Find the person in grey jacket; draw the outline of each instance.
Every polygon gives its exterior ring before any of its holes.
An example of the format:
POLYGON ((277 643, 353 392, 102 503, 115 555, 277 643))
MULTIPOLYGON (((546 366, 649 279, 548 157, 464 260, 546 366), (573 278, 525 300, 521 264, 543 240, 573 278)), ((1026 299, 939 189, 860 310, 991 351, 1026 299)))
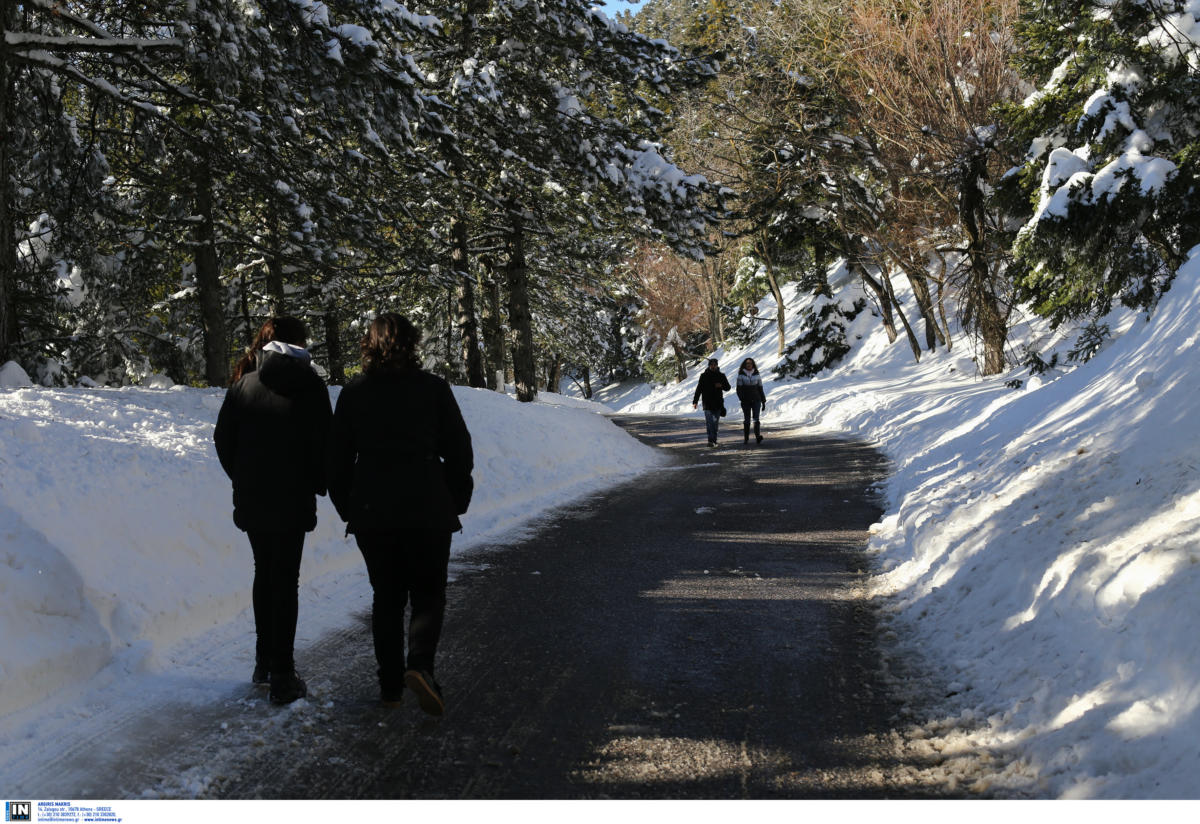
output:
POLYGON ((760 412, 766 408, 766 399, 762 380, 753 358, 746 358, 742 363, 736 378, 736 392, 740 402, 744 417, 744 443, 749 444, 751 421, 752 423, 757 444, 764 441, 760 431, 760 412))

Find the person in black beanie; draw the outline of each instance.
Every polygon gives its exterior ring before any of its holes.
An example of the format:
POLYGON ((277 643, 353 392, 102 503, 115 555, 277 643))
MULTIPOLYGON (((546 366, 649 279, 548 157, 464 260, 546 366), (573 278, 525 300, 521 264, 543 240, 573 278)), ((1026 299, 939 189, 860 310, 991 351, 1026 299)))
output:
POLYGON ((307 695, 307 685, 295 672, 293 649, 297 623, 299 574, 305 533, 316 528, 316 495, 325 495, 325 448, 331 414, 328 390, 314 371, 306 348, 307 331, 302 321, 291 317, 274 317, 264 323, 249 350, 235 368, 232 384, 225 396, 213 434, 217 455, 233 486, 234 524, 247 533, 255 561, 252 599, 256 630, 256 662, 251 681, 257 685, 269 684, 269 697, 273 703, 287 704, 307 695))
POLYGON ((435 656, 443 625, 451 535, 463 527, 458 517, 467 511, 473 491, 473 455, 470 435, 448 382, 419 368, 416 352, 421 333, 404 317, 388 313, 375 318, 362 342, 363 373, 342 389, 334 413, 327 466, 330 497, 363 554, 373 592, 372 628, 382 702, 391 706, 401 702, 405 686, 416 694, 420 708, 432 715, 443 715, 445 705, 441 687, 434 678, 435 656), (407 603, 411 604, 405 656, 404 618, 407 603))
POLYGON ((708 360, 707 369, 701 373, 693 399, 693 409, 697 409, 697 403, 702 399, 708 439, 708 446, 716 448, 720 418, 726 413, 722 392, 731 390, 727 377, 719 371, 717 359, 713 358, 708 360))

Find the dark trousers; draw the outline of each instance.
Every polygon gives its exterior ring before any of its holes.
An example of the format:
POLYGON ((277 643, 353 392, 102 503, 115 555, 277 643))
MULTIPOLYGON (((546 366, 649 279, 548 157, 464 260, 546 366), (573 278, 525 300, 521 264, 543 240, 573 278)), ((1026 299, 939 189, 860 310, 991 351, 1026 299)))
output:
POLYGON ((751 424, 751 419, 753 419, 753 425, 754 433, 757 437, 760 432, 760 423, 759 418, 762 405, 760 401, 745 401, 741 402, 741 406, 744 416, 744 435, 748 441, 751 424))
POLYGON ((357 532, 356 539, 365 560, 373 593, 372 627, 380 684, 385 687, 401 686, 406 669, 423 670, 433 675, 436 650, 443 626, 451 534, 443 530, 410 529, 384 532, 357 532), (407 637, 409 650, 405 658, 404 629, 405 608, 412 601, 407 637))
POLYGON ((256 661, 265 664, 272 673, 290 673, 294 668, 293 652, 298 612, 298 583, 305 532, 300 530, 289 532, 270 532, 252 531, 247 533, 253 553, 255 569, 252 592, 253 609, 257 634, 256 661))

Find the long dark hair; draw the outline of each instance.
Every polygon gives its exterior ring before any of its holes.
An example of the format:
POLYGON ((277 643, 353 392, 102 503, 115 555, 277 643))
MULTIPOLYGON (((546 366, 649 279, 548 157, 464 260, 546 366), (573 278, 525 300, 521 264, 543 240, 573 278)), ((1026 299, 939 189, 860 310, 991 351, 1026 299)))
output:
POLYGON ((267 343, 278 341, 302 347, 307 343, 307 329, 301 320, 288 316, 269 318, 258 331, 250 347, 235 366, 231 379, 231 384, 236 382, 248 372, 255 368, 257 354, 262 350, 267 343))
POLYGON ((364 371, 368 373, 383 369, 419 368, 417 350, 421 337, 420 331, 404 316, 394 313, 382 313, 374 319, 361 343, 361 352, 364 371))
POLYGON ((744 360, 739 368, 740 370, 744 370, 748 362, 752 369, 752 374, 759 374, 759 371, 754 360, 751 358, 746 358, 744 360))

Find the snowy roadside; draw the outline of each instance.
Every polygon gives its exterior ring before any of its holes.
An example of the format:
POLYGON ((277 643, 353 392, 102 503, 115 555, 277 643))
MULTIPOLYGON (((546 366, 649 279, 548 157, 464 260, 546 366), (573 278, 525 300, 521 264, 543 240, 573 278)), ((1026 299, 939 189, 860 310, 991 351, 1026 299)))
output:
MULTIPOLYGON (((927 353, 918 365, 902 340, 889 346, 875 319, 863 312, 849 330, 855 349, 835 370, 808 381, 770 379, 778 358, 773 327, 743 350, 716 353, 731 380, 744 357, 757 359, 770 403, 762 421, 769 448, 772 429, 796 426, 869 438, 893 459, 886 518, 874 528, 869 549, 877 564, 872 588, 888 619, 889 655, 898 673, 928 667, 932 674, 919 683, 899 679, 898 689, 946 697, 934 707, 913 705, 906 720, 910 753, 937 779, 970 792, 1066 798, 1196 798, 1200 791, 1200 613, 1200 405, 1199 258, 1181 271, 1150 322, 1121 311, 1107 319, 1116 337, 1085 365, 1032 377, 1024 367, 981 380, 962 336, 955 351, 927 353)), ((620 412, 693 414, 694 372, 684 384, 665 387, 609 387, 597 398, 620 412)), ((1022 323, 1012 340, 1056 343, 1061 358, 1071 341, 1022 323)), ((808 300, 784 289, 791 341, 808 300)), ((726 443, 741 438, 736 404, 722 434, 726 443)), ((762 301, 758 317, 774 317, 774 303, 762 301)))
MULTIPOLYGON (((0 390, 0 693, 0 752, 20 725, 56 712, 56 701, 78 701, 81 693, 138 675, 168 674, 180 664, 180 650, 204 633, 228 634, 221 653, 242 679, 253 656, 253 628, 247 612, 253 564, 245 537, 232 525, 230 487, 216 459, 210 435, 224 390, 175 389, 50 389, 30 387, 0 390)), ((596 405, 554 396, 529 406, 488 390, 454 389, 474 439, 476 493, 462 533, 454 537, 453 554, 501 537, 549 509, 661 463, 661 458, 601 416, 596 405)), ((369 594, 359 554, 326 498, 320 498, 318 528, 307 538, 302 569, 301 644, 365 607, 361 593, 369 594)))

